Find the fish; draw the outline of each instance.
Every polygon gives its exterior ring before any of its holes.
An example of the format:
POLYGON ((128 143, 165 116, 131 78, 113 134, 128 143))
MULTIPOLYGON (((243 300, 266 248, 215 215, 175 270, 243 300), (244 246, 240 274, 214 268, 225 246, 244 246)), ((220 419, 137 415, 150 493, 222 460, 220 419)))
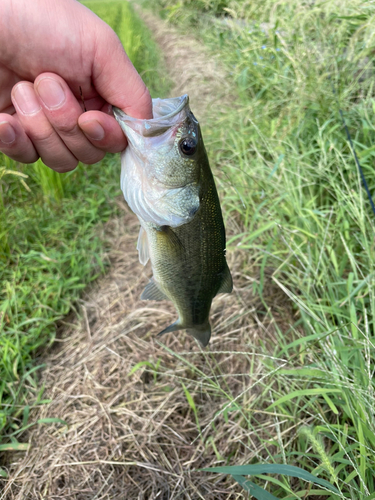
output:
POLYGON ((212 300, 219 293, 231 293, 233 286, 232 278, 226 259, 226 234, 219 199, 203 140, 199 123, 190 109, 188 94, 178 97, 152 100, 153 118, 144 120, 131 117, 118 108, 113 108, 115 117, 127 138, 128 146, 121 155, 121 186, 126 202, 139 219, 140 229, 137 245, 140 262, 145 266, 150 259, 153 275, 141 296, 141 300, 171 300, 177 310, 178 320, 161 331, 159 335, 184 329, 206 348, 211 337, 211 328, 209 317, 212 300))

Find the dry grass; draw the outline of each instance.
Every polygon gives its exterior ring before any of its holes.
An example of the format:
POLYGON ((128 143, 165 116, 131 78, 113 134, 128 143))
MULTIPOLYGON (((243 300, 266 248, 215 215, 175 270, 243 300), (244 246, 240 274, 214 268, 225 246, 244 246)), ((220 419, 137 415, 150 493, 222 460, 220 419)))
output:
MULTIPOLYGON (((218 463, 219 456, 232 458, 234 463, 241 463, 262 452, 258 438, 252 438, 244 419, 226 419, 223 410, 233 400, 252 402, 258 393, 259 382, 270 374, 259 362, 256 349, 260 335, 272 339, 272 324, 268 331, 256 323, 256 311, 260 306, 248 290, 248 281, 239 269, 244 256, 229 254, 229 262, 236 284, 234 294, 217 296, 212 309, 213 335, 209 350, 203 351, 187 334, 169 335, 159 340, 154 337, 176 315, 169 302, 154 304, 137 299, 148 280, 149 270, 139 265, 135 247, 139 224, 129 212, 122 220, 112 222, 110 230, 115 234, 112 271, 98 286, 82 305, 84 319, 64 329, 56 347, 49 355, 43 377, 47 395, 53 402, 40 408, 37 418, 56 417, 64 419, 69 425, 40 425, 30 436, 30 450, 25 454, 15 454, 10 475, 2 498, 12 499, 59 498, 63 499, 122 498, 180 498, 203 498, 207 499, 242 498, 240 490, 230 481, 193 470, 218 463), (183 390, 182 382, 194 398, 199 421, 200 431, 183 390), (150 363, 131 374, 132 368, 144 360, 150 363)), ((266 420, 258 407, 258 425, 266 420)))
MULTIPOLYGON (((220 295, 214 301, 212 312, 213 335, 209 348, 203 352, 191 337, 181 332, 157 339, 154 335, 175 319, 175 311, 169 302, 143 302, 138 299, 151 274, 139 264, 136 249, 138 222, 123 204, 125 216, 108 224, 108 232, 112 235, 111 272, 99 282, 82 304, 83 319, 76 319, 62 329, 57 345, 47 353, 43 381, 46 387, 45 394, 52 402, 37 409, 34 418, 59 417, 69 424, 40 425, 21 440, 31 442, 28 452, 14 454, 1 499, 134 499, 243 499, 243 490, 229 478, 196 471, 215 464, 225 464, 228 458, 234 464, 248 463, 252 458, 265 458, 272 449, 271 436, 275 435, 276 417, 265 412, 257 400, 266 383, 272 383, 272 370, 266 367, 264 355, 260 354, 259 342, 275 344, 273 321, 263 321, 267 316, 261 303, 250 291, 251 275, 243 272, 251 265, 248 254, 240 251, 229 253, 228 261, 236 286, 232 295, 220 295), (188 404, 183 383, 194 400, 195 408, 188 404), (258 316, 259 311, 264 313, 262 321, 258 316)), ((173 89, 174 96, 189 91, 193 109, 200 118, 210 112, 209 104, 231 98, 217 64, 206 59, 200 45, 182 36, 148 14, 147 21, 164 51, 172 78, 180 84, 173 89)), ((228 226, 228 233, 238 231, 232 220, 228 226)))
POLYGON ((178 96, 188 92, 190 100, 191 107, 198 120, 202 122, 209 114, 214 113, 216 119, 220 118, 220 113, 225 106, 233 105, 235 99, 232 93, 232 86, 218 60, 209 55, 204 46, 191 36, 182 35, 176 30, 148 12, 142 11, 141 14, 144 21, 154 36, 164 55, 168 73, 173 83, 173 87, 171 91, 171 96, 178 96))

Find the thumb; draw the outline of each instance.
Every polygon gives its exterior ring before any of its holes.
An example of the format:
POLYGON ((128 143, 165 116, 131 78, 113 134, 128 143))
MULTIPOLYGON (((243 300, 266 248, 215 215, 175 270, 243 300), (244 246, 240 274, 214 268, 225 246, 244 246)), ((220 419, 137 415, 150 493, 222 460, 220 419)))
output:
POLYGON ((103 23, 100 27, 100 33, 97 33, 96 46, 94 57, 92 73, 93 83, 97 91, 105 101, 121 109, 127 114, 135 118, 147 119, 152 118, 152 103, 149 91, 142 79, 136 70, 125 52, 119 39, 112 29, 103 23))

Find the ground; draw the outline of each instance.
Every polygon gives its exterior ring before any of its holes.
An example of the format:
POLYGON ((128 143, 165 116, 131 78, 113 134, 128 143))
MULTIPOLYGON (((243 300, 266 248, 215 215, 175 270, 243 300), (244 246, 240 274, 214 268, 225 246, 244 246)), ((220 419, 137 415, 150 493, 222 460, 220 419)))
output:
MULTIPOLYGON (((45 369, 41 378, 45 388, 44 396, 53 402, 40 406, 33 418, 59 417, 69 424, 38 425, 22 439, 31 441, 29 451, 15 455, 1 499, 124 499, 227 499, 244 498, 243 490, 228 477, 196 471, 204 467, 225 464, 228 457, 232 463, 241 464, 252 458, 262 458, 262 443, 252 437, 247 420, 236 414, 236 400, 252 405, 259 391, 259 382, 269 375, 256 351, 260 339, 273 343, 273 328, 259 320, 257 313, 262 306, 252 294, 250 287, 253 278, 242 270, 249 268, 250 258, 245 252, 228 252, 228 261, 234 280, 234 292, 230 295, 220 295, 214 301, 212 312, 213 335, 209 348, 203 351, 192 338, 181 331, 158 339, 155 334, 175 320, 176 314, 170 303, 141 302, 139 297, 151 274, 150 268, 139 264, 136 249, 139 222, 120 199, 123 215, 107 224, 106 231, 112 242, 109 258, 112 264, 109 274, 97 283, 81 304, 82 320, 73 316, 62 325, 55 346, 44 355, 45 369)), ((142 13, 165 55, 167 68, 174 83, 173 96, 189 93, 192 110, 203 125, 212 112, 219 117, 223 106, 236 106, 226 75, 218 61, 206 54, 199 43, 187 35, 182 35, 149 14, 142 13)), ((261 408, 254 409, 254 423, 268 425, 261 408)), ((234 219, 227 222, 227 233, 232 234, 239 230, 234 219)))

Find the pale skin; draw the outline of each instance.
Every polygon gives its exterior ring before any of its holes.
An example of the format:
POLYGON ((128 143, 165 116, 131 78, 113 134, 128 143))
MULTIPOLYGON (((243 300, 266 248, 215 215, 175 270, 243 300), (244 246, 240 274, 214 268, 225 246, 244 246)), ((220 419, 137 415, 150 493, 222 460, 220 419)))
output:
POLYGON ((0 11, 0 151, 15 160, 24 163, 33 163, 40 157, 45 164, 59 172, 66 172, 74 169, 80 161, 86 164, 93 164, 101 160, 107 152, 120 152, 126 147, 126 139, 120 127, 110 112, 111 105, 117 106, 134 118, 152 118, 150 95, 146 86, 126 55, 117 36, 109 26, 76 0, 1 0, 0 11), (85 113, 80 95, 81 87, 87 111, 85 113))

